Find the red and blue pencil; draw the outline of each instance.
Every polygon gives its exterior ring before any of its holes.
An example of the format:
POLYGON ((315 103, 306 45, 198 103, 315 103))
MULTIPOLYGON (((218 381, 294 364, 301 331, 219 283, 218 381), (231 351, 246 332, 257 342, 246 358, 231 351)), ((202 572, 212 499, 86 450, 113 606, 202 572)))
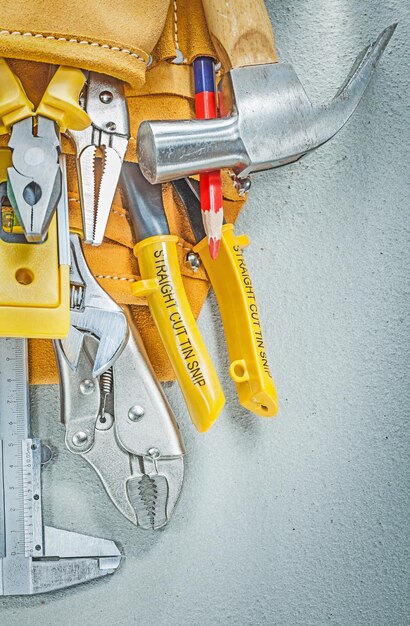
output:
MULTIPOLYGON (((221 174, 220 169, 200 174, 200 194, 201 210, 204 227, 207 235, 211 259, 216 259, 219 251, 223 221, 223 208, 221 174)), ((210 57, 202 57, 195 58, 193 65, 194 69, 195 101, 196 118, 201 119, 211 119, 217 117, 217 107, 214 60, 210 57)))

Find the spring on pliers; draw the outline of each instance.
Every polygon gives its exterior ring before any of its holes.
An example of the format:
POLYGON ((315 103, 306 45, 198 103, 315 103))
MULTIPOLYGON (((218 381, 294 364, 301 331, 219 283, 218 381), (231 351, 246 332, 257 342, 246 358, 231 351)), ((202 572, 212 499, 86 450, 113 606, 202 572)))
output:
POLYGON ((100 376, 100 385, 102 394, 105 396, 111 393, 112 393, 113 389, 113 370, 114 369, 110 368, 100 376))
POLYGON ((70 296, 70 308, 73 310, 81 310, 83 305, 84 291, 84 287, 79 285, 71 285, 70 296))

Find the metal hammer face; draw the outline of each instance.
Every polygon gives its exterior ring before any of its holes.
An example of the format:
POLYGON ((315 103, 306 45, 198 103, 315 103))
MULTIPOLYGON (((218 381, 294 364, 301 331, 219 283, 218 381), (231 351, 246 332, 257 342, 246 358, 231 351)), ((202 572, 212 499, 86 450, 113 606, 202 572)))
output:
POLYGON ((223 168, 232 168, 239 177, 245 177, 254 172, 278 167, 293 162, 326 142, 340 130, 353 113, 365 91, 375 68, 396 27, 395 23, 383 31, 376 40, 359 54, 345 82, 328 105, 316 106, 312 105, 292 66, 282 63, 249 66, 233 69, 223 76, 219 85, 219 99, 222 118, 209 120, 146 121, 141 124, 137 140, 137 151, 141 170, 150 183, 160 183, 203 172, 223 168))

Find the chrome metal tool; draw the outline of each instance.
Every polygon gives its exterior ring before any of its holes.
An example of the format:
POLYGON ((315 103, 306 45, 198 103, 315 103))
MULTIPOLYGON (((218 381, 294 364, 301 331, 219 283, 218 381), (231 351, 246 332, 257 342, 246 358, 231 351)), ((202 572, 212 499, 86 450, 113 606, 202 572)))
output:
POLYGON ((80 198, 83 219, 84 241, 98 246, 102 243, 110 211, 128 144, 130 134, 128 110, 122 82, 115 78, 89 71, 86 84, 79 102, 92 120, 92 125, 83 131, 68 131, 68 135, 74 141, 76 148, 76 159, 80 198), (98 150, 102 156, 100 177, 96 169, 98 150))
POLYGON ((92 275, 86 263, 78 235, 71 234, 72 273, 71 278, 71 321, 74 332, 73 338, 54 342, 60 376, 62 417, 66 427, 66 444, 69 450, 87 460, 99 476, 110 498, 122 514, 136 525, 146 529, 159 529, 168 522, 178 499, 182 486, 184 471, 184 449, 175 419, 149 363, 141 340, 130 316, 106 294, 92 275))
POLYGON ((43 447, 39 439, 30 436, 29 394, 27 364, 27 339, 3 338, 0 342, 0 596, 17 595, 31 595, 68 587, 114 573, 121 561, 121 555, 114 542, 43 525, 42 518, 41 468, 43 447))
POLYGON ((62 192, 62 173, 59 163, 61 150, 59 134, 69 128, 79 130, 88 127, 91 121, 79 104, 78 99, 86 77, 80 69, 60 66, 51 79, 36 110, 27 96, 21 81, 12 71, 5 59, 0 58, 0 135, 7 134, 11 135, 8 145, 12 153, 12 163, 7 172, 8 176, 7 195, 22 227, 27 241, 40 243, 44 241, 62 192))
POLYGON ((62 186, 62 176, 59 164, 60 144, 59 129, 53 120, 38 115, 37 122, 37 134, 33 134, 33 118, 26 118, 16 123, 13 127, 11 138, 8 145, 12 150, 13 166, 8 171, 8 195, 23 227, 28 241, 38 242, 44 239, 61 194, 62 186))
POLYGON ((309 99, 293 67, 288 64, 275 62, 234 67, 223 76, 219 84, 219 100, 221 115, 220 119, 168 121, 144 121, 139 127, 137 149, 141 171, 151 183, 161 183, 196 174, 221 168, 232 168, 237 176, 242 179, 254 172, 279 167, 293 162, 330 140, 343 126, 354 112, 366 89, 376 66, 396 27, 394 23, 382 32, 376 40, 359 54, 346 80, 330 103, 322 106, 314 106, 309 99))

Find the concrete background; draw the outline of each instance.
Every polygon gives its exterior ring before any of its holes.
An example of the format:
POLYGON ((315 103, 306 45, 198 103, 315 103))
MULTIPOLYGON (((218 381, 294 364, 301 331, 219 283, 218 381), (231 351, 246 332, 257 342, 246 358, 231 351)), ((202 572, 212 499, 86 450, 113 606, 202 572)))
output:
POLYGON ((307 626, 396 626, 409 624, 408 544, 408 348, 409 106, 409 9, 407 0, 304 0, 278 0, 268 3, 282 57, 292 62, 314 101, 329 99, 343 79, 356 53, 389 23, 399 20, 399 27, 354 118, 334 140, 301 162, 283 170, 255 176, 248 206, 239 220, 237 232, 246 231, 254 242, 246 255, 260 305, 268 350, 281 400, 280 416, 274 421, 254 417, 238 406, 234 386, 227 376, 227 357, 215 299, 210 296, 199 322, 216 364, 227 395, 227 406, 217 425, 205 436, 198 435, 190 424, 177 387, 169 385, 166 390, 180 423, 187 449, 186 479, 181 499, 170 526, 157 534, 135 529, 113 508, 92 469, 65 451, 56 387, 40 388, 33 395, 33 427, 58 451, 54 463, 43 471, 45 519, 48 524, 118 540, 128 557, 113 578, 41 597, 0 599, 1 626, 103 624, 180 626, 250 625, 307 626))

